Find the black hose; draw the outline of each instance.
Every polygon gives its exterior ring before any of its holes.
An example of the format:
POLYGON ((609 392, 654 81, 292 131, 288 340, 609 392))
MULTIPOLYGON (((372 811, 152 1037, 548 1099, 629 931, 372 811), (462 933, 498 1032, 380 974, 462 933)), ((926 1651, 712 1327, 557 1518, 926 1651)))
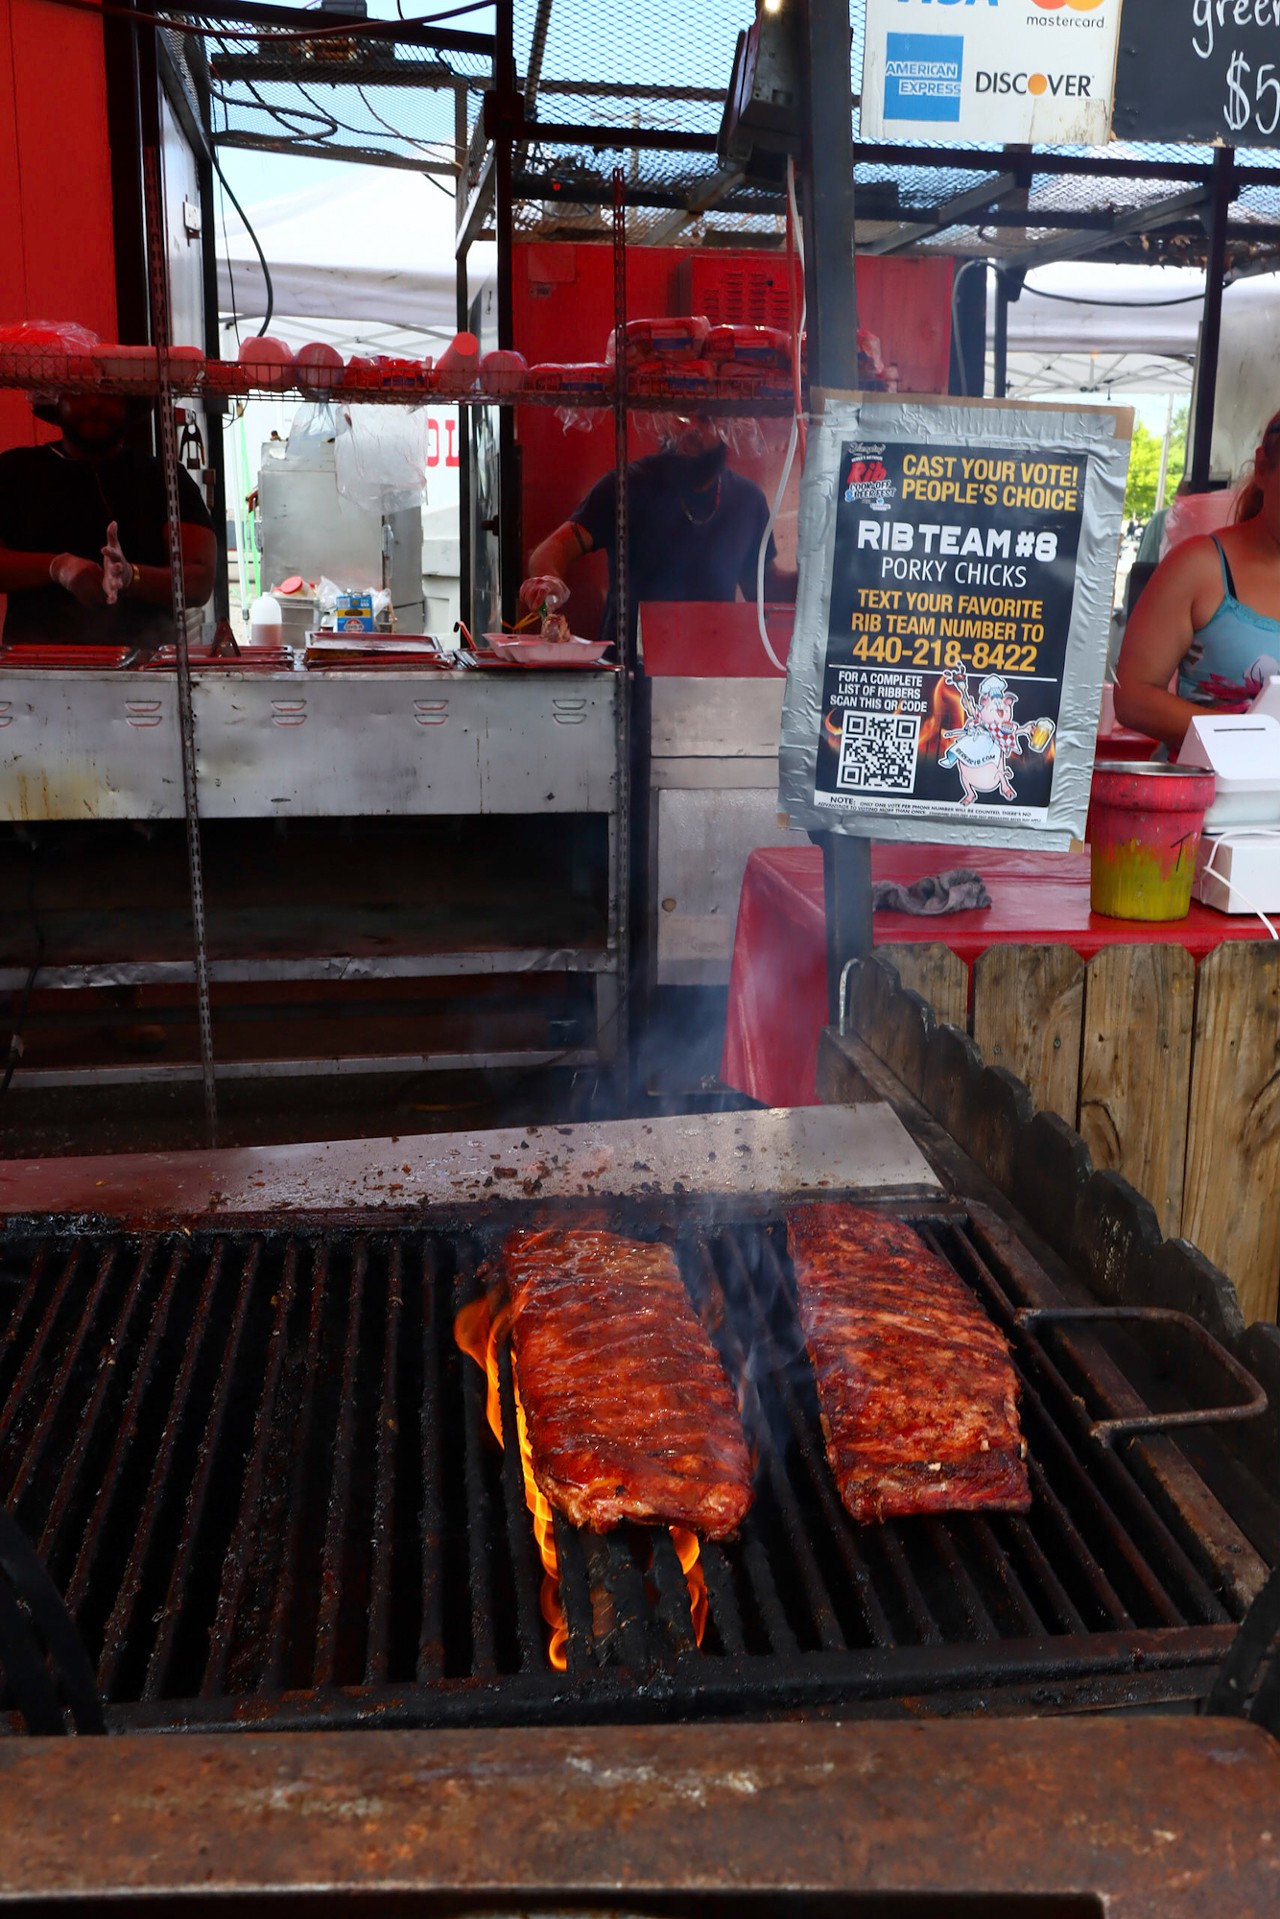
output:
POLYGON ((263 337, 266 333, 274 312, 274 289, 269 267, 261 244, 242 206, 230 185, 220 164, 215 143, 211 149, 212 163, 225 192, 235 208, 256 249, 265 281, 267 298, 266 313, 256 337, 263 337))

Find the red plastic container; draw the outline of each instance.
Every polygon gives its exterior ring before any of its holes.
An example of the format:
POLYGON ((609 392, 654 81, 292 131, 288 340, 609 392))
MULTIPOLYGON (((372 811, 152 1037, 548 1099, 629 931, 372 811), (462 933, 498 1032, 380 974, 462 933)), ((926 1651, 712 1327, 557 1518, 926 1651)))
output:
POLYGON ((1205 814, 1215 795, 1213 772, 1156 762, 1115 762, 1095 766, 1091 795, 1091 905, 1094 912, 1123 919, 1170 922, 1187 916, 1205 814))

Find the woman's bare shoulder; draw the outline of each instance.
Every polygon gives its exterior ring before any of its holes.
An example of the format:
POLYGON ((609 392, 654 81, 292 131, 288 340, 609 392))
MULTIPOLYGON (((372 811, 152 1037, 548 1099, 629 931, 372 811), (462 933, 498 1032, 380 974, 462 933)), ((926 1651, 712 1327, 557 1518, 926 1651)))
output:
POLYGON ((1214 537, 1206 533, 1186 539, 1173 548, 1160 563, 1158 571, 1165 582, 1183 581, 1193 589, 1214 579, 1220 582, 1222 578, 1220 553, 1214 537))

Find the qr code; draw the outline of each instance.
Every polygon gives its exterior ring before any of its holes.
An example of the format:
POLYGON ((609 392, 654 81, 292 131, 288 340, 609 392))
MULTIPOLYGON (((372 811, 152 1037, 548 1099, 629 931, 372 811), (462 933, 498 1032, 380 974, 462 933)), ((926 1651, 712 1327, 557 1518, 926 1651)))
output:
POLYGON ((919 727, 919 716, 871 714, 847 711, 843 714, 843 726, 837 773, 837 788, 847 791, 870 790, 909 794, 914 788, 919 727))

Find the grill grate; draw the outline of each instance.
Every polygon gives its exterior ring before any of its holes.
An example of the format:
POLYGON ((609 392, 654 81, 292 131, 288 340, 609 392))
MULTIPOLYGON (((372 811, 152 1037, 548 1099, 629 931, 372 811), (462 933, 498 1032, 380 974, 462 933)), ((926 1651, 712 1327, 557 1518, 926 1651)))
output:
MULTIPOLYGON (((673 1239, 690 1292, 717 1340, 758 1456, 757 1503, 739 1540, 701 1549, 710 1618, 697 1648, 685 1580, 668 1532, 629 1527, 599 1539, 556 1519, 569 1672, 550 1670, 540 1603, 541 1569, 523 1496, 508 1349, 499 1351, 505 1449, 488 1434, 483 1373, 454 1346, 453 1315, 476 1294, 501 1228, 140 1234, 42 1236, 15 1228, 0 1243, 0 1296, 9 1306, 0 1354, 0 1497, 36 1545, 80 1627, 114 1726, 514 1723, 833 1708, 960 1710, 974 1702, 1119 1704, 1203 1694, 1242 1609, 1205 1570, 1206 1554, 1114 1453, 1082 1435, 1077 1380, 1039 1348, 1018 1349, 1034 1494, 1032 1513, 855 1525, 844 1513, 824 1457, 814 1386, 798 1331, 783 1229, 776 1219, 714 1224, 654 1210, 616 1221, 622 1230, 673 1239)), ((1031 1294, 969 1217, 939 1214, 916 1222, 1007 1329, 1031 1294)))

